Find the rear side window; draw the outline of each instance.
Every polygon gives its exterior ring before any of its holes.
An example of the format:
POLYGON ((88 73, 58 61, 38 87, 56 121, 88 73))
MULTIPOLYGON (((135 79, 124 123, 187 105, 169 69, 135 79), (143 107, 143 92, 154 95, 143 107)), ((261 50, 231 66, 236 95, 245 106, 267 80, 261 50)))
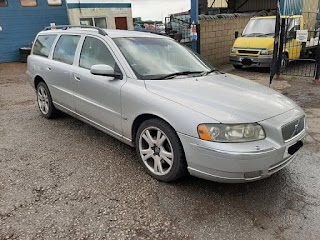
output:
POLYGON ((81 36, 66 35, 62 35, 58 41, 55 48, 53 56, 53 60, 59 61, 65 63, 72 65, 73 63, 76 50, 80 37, 81 36))
POLYGON ((104 43, 98 39, 90 37, 86 37, 86 38, 83 45, 80 57, 80 67, 87 68, 85 69, 89 69, 94 65, 99 64, 103 64, 108 65, 114 68, 115 70, 115 61, 112 55, 104 43))
POLYGON ((48 57, 50 53, 50 51, 54 41, 55 41, 57 35, 41 35, 43 36, 38 36, 38 37, 34 45, 33 50, 33 54, 36 55, 42 56, 44 57, 48 57))
POLYGON ((8 4, 7 0, 0 0, 0 7, 7 7, 8 5, 8 4))

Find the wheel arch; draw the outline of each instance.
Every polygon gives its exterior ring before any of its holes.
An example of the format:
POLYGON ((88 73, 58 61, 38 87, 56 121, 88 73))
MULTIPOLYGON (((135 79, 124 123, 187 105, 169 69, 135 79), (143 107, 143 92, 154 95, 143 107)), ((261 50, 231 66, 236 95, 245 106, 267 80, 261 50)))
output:
POLYGON ((44 79, 39 75, 37 75, 36 77, 35 75, 34 82, 34 87, 37 88, 37 86, 40 82, 44 82, 45 83, 44 79))
POLYGON ((145 114, 141 114, 135 118, 132 125, 131 132, 133 146, 135 146, 135 140, 137 132, 141 124, 145 121, 151 119, 159 119, 165 122, 175 131, 176 131, 174 127, 165 119, 162 118, 154 114, 148 113, 143 113, 145 114))
POLYGON ((289 53, 289 51, 287 50, 283 52, 283 55, 286 55, 288 59, 290 58, 289 53))

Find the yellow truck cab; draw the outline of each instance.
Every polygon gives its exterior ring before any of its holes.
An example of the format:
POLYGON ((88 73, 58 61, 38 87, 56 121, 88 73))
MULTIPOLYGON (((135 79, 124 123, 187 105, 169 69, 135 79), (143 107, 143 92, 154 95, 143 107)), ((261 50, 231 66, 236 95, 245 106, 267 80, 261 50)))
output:
MULTIPOLYGON (((250 19, 241 36, 236 39, 230 53, 230 61, 236 69, 240 69, 243 66, 251 66, 270 67, 272 62, 274 43, 274 37, 276 17, 274 16, 268 16, 266 17, 254 17, 250 19)), ((302 50, 302 43, 296 41, 295 34, 296 30, 304 30, 304 20, 302 15, 296 15, 294 16, 282 16, 282 18, 286 18, 286 33, 287 31, 286 39, 286 43, 284 47, 283 60, 285 62, 300 58, 302 50)))

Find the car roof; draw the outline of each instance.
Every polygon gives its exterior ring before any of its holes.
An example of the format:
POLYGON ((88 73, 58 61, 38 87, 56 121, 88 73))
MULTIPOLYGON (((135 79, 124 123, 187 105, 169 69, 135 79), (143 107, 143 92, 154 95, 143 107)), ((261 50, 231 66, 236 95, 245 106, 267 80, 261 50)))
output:
MULTIPOLYGON (((149 32, 134 31, 128 30, 121 30, 107 29, 103 29, 101 30, 105 31, 110 38, 130 38, 134 37, 149 38, 168 38, 168 37, 149 32)), ((46 30, 41 32, 40 34, 42 35, 46 33, 64 33, 66 34, 70 33, 77 34, 91 33, 89 34, 95 33, 93 34, 99 35, 97 29, 76 28, 71 28, 64 30, 60 29, 52 30, 46 30)))

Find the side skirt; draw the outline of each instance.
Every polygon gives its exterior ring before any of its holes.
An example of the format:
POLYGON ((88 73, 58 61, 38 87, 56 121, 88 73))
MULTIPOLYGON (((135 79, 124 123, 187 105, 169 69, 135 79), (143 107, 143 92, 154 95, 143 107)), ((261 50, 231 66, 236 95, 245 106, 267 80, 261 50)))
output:
POLYGON ((133 141, 131 139, 124 137, 120 134, 105 127, 73 111, 55 102, 53 102, 54 106, 59 110, 63 112, 92 126, 113 137, 128 145, 132 147, 134 147, 133 141))

